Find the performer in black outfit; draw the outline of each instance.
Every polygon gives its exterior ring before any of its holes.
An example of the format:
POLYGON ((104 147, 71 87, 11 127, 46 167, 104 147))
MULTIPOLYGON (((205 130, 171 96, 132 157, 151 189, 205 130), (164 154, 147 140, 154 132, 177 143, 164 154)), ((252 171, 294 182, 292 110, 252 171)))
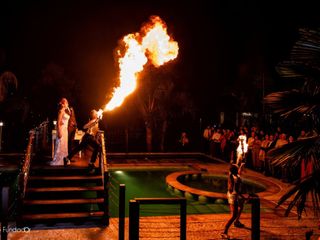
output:
POLYGON ((85 124, 83 128, 87 131, 86 132, 82 139, 80 144, 78 146, 71 150, 67 157, 64 158, 64 166, 70 165, 71 160, 74 155, 86 147, 89 146, 93 147, 93 151, 90 162, 89 163, 89 170, 90 172, 94 172, 94 164, 96 160, 98 154, 101 150, 101 145, 98 140, 97 138, 97 134, 99 130, 99 121, 101 118, 96 110, 92 110, 90 114, 90 118, 89 122, 85 124))

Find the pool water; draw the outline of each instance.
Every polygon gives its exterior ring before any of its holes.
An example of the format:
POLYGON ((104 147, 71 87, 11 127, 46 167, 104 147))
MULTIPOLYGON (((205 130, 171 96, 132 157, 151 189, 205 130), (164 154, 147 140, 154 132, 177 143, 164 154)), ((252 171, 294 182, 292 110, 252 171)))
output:
MULTIPOLYGON (((126 203, 125 208, 126 216, 129 216, 129 200, 136 198, 172 198, 180 196, 167 187, 165 179, 170 173, 180 171, 176 169, 157 169, 155 170, 136 170, 114 171, 110 172, 110 189, 109 193, 110 215, 112 217, 118 217, 119 205, 118 203, 119 199, 119 184, 126 184, 126 203)), ((229 213, 229 206, 223 203, 204 203, 193 200, 187 200, 187 214, 198 214, 221 213, 229 213)), ((176 215, 180 214, 180 205, 164 205, 159 204, 155 205, 140 205, 140 216, 155 216, 176 215)), ((246 206, 244 211, 249 211, 250 205, 246 206)), ((185 171, 187 169, 180 169, 181 171, 185 171)))
MULTIPOLYGON (((202 190, 211 192, 226 193, 227 185, 228 180, 226 175, 206 175, 202 174, 201 178, 193 179, 195 178, 189 178, 184 181, 183 182, 184 185, 194 188, 202 190)), ((241 191, 243 193, 251 194, 260 192, 265 191, 265 187, 262 185, 258 183, 242 178, 242 182, 241 191)))

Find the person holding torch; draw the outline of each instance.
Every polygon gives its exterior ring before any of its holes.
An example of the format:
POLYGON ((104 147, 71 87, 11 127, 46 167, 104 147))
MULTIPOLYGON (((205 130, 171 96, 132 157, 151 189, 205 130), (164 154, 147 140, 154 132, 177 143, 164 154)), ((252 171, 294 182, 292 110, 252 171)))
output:
POLYGON ((227 197, 230 208, 231 217, 230 217, 225 225, 224 231, 220 234, 223 239, 229 239, 228 231, 233 222, 234 226, 238 228, 242 228, 245 226, 239 220, 243 209, 245 200, 249 199, 243 195, 241 191, 242 180, 241 179, 241 172, 243 167, 245 163, 241 162, 240 168, 237 164, 232 164, 230 167, 229 171, 228 182, 227 197))

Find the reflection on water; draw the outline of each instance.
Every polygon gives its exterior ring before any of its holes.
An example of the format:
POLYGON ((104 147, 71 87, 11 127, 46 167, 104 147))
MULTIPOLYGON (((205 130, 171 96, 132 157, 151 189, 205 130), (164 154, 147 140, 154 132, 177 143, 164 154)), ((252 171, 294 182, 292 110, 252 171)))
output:
MULTIPOLYGON (((211 192, 226 193, 227 191, 227 176, 221 175, 207 175, 203 174, 202 176, 197 178, 191 177, 185 177, 183 184, 188 186, 194 188, 211 192)), ((252 181, 247 179, 242 178, 242 192, 250 194, 265 191, 266 188, 261 184, 252 181)), ((181 178, 180 181, 182 181, 181 178)))

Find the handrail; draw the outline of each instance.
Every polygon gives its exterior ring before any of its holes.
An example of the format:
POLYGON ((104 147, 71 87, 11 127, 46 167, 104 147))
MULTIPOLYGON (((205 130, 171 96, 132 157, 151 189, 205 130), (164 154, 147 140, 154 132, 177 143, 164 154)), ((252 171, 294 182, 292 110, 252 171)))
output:
POLYGON ((101 154, 100 163, 101 173, 103 176, 104 172, 107 172, 108 171, 107 164, 106 150, 105 145, 104 132, 100 130, 99 132, 98 132, 101 144, 101 154))
POLYGON ((249 197, 249 203, 253 204, 252 205, 251 210, 251 239, 254 240, 260 240, 260 200, 259 196, 255 194, 251 194, 249 197))
POLYGON ((118 239, 120 240, 124 240, 125 238, 125 192, 126 188, 125 184, 120 184, 119 187, 119 222, 118 226, 119 230, 118 239))
POLYGON ((33 148, 33 144, 36 130, 34 129, 33 129, 29 131, 29 136, 28 143, 26 151, 25 156, 21 164, 20 170, 18 178, 18 198, 19 210, 21 210, 20 208, 22 205, 23 200, 25 196, 26 188, 29 176, 29 172, 31 163, 33 148))
POLYGON ((29 131, 29 136, 27 148, 25 153, 24 158, 21 163, 18 177, 17 190, 18 188, 16 200, 17 202, 17 210, 19 216, 22 212, 22 208, 23 200, 25 196, 27 185, 29 177, 29 173, 31 162, 32 157, 34 149, 34 142, 36 131, 37 130, 33 129, 29 131))
POLYGON ((109 211, 108 213, 109 205, 108 187, 109 181, 109 174, 107 166, 107 160, 106 155, 105 142, 104 133, 103 131, 99 131, 98 133, 100 138, 101 146, 100 168, 101 170, 102 180, 104 188, 104 195, 103 193, 104 201, 104 207, 103 209, 104 213, 105 225, 108 226, 109 224, 109 211))
POLYGON ((186 227, 187 223, 186 216, 187 215, 186 208, 186 199, 184 198, 135 198, 129 201, 129 240, 134 240, 139 239, 139 231, 140 205, 143 204, 179 204, 180 206, 180 239, 182 240, 186 240, 186 227))
POLYGON ((20 165, 19 169, 17 185, 17 193, 15 201, 17 209, 17 213, 21 215, 22 206, 26 191, 29 175, 30 168, 33 155, 44 147, 44 145, 47 139, 46 133, 47 131, 49 121, 47 120, 41 123, 36 127, 34 128, 29 131, 29 137, 27 147, 25 152, 24 157, 20 165), (42 144, 39 148, 39 144, 40 140, 42 144))
POLYGON ((34 152, 37 152, 42 150, 46 148, 49 141, 48 134, 47 136, 48 131, 48 127, 49 121, 47 120, 45 120, 32 130, 35 131, 35 137, 34 148, 34 152))

